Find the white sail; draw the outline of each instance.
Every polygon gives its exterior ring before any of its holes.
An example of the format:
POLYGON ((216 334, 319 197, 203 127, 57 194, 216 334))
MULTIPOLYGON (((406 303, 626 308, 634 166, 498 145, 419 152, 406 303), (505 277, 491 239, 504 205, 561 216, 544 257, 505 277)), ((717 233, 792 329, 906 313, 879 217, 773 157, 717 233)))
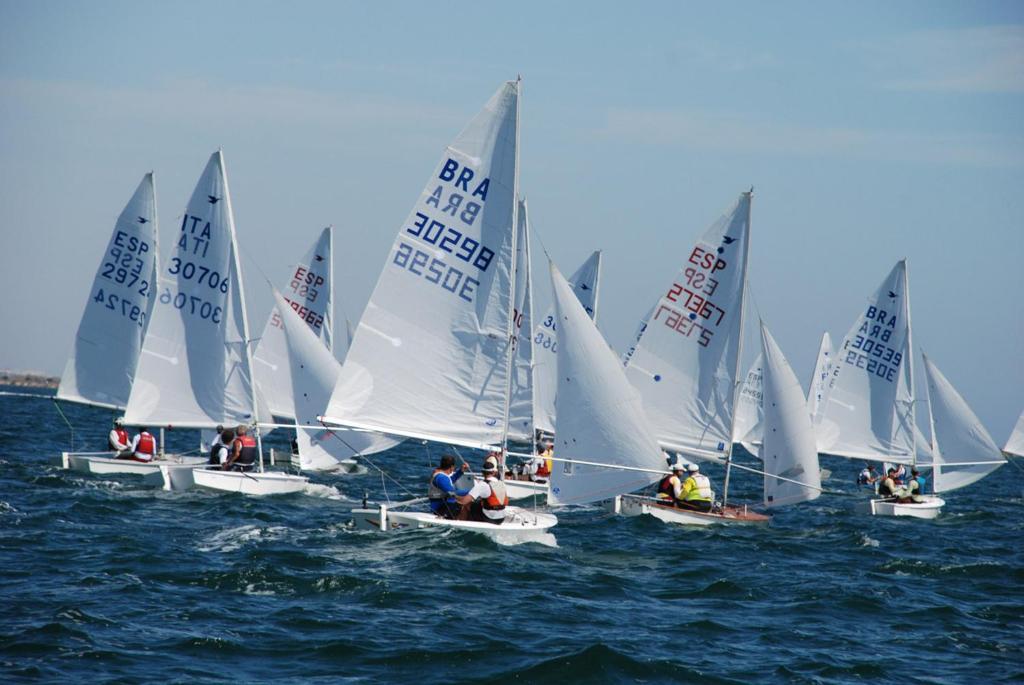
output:
POLYGON ((1024 456, 1024 412, 1022 412, 1016 423, 1014 428, 1003 449, 1007 453, 1020 456, 1024 456))
MULTIPOLYGON (((316 241, 298 264, 291 268, 285 286, 280 290, 286 302, 303 320, 328 352, 333 350, 333 281, 332 228, 324 228, 316 241)), ((269 411, 275 416, 294 418, 296 414, 292 396, 289 360, 280 311, 275 306, 269 317, 253 355, 254 367, 258 386, 267 403, 269 411)))
POLYGON ((513 322, 516 344, 510 392, 509 427, 509 438, 533 441, 534 420, 533 343, 531 336, 532 326, 532 280, 528 211, 526 199, 519 199, 517 240, 516 268, 513 322))
POLYGON ((117 221, 89 293, 84 312, 76 334, 73 352, 66 365, 57 393, 61 399, 123 409, 127 404, 154 298, 157 263, 157 220, 153 173, 144 176, 117 221))
POLYGON ((519 82, 507 82, 445 151, 406 222, 402 225, 360 322, 331 399, 325 418, 340 424, 461 445, 480 446, 500 444, 505 427, 506 397, 514 247, 519 82))
POLYGON ((755 456, 759 456, 759 445, 762 439, 764 414, 763 399, 763 355, 759 354, 750 367, 745 375, 737 398, 733 442, 742 444, 746 450, 755 456))
MULTIPOLYGON (((640 396, 626 379, 620 362, 582 306, 571 288, 552 263, 550 268, 555 300, 559 339, 558 356, 558 381, 556 402, 555 453, 561 459, 577 459, 590 462, 658 471, 665 468, 665 462, 644 415, 640 396)), ((585 503, 608 498, 645 487, 659 477, 656 473, 571 463, 558 463, 551 476, 551 501, 557 504, 585 503)))
POLYGON ((824 405, 823 401, 828 387, 832 369, 832 362, 834 357, 830 335, 827 331, 823 333, 814 369, 807 393, 807 402, 808 410, 814 423, 818 423, 820 412, 824 405))
POLYGON ((937 494, 970 485, 1006 463, 998 447, 980 421, 961 396, 926 355, 922 355, 926 373, 929 413, 932 427, 933 479, 933 489, 937 494))
POLYGON ((717 457, 726 455, 731 449, 735 382, 737 378, 742 327, 742 313, 748 255, 751 193, 745 191, 731 210, 712 225, 685 256, 679 271, 664 291, 626 364, 627 377, 643 398, 645 412, 662 447, 696 456, 717 457))
POLYGON ((385 450, 400 443, 401 439, 361 430, 327 429, 317 419, 326 408, 342 366, 323 343, 317 332, 283 294, 275 292, 275 311, 280 313, 278 318, 285 341, 286 362, 289 366, 288 377, 292 385, 287 392, 293 397, 300 462, 302 470, 332 470, 343 461, 357 455, 371 454, 385 450))
MULTIPOLYGON (((554 306, 544 316, 537 321, 533 330, 533 340, 536 358, 534 368, 534 420, 536 427, 550 433, 554 433, 555 417, 555 394, 557 383, 557 362, 558 337, 554 306)), ((572 274, 568 282, 580 303, 591 318, 596 322, 601 264, 601 251, 597 250, 572 274)))
POLYGON ((873 295, 838 349, 817 429, 819 451, 845 457, 905 463, 912 463, 914 436, 913 427, 908 286, 905 259, 896 264, 873 295))
POLYGON ((222 152, 213 153, 183 214, 175 249, 158 275, 156 298, 126 411, 126 420, 131 424, 176 425, 182 427, 205 427, 245 423, 258 418, 255 412, 248 333, 232 208, 222 152))
POLYGON ((804 393, 799 381, 763 321, 761 326, 764 402, 764 430, 761 454, 764 465, 764 502, 767 507, 776 507, 816 499, 821 493, 820 473, 815 436, 804 393))

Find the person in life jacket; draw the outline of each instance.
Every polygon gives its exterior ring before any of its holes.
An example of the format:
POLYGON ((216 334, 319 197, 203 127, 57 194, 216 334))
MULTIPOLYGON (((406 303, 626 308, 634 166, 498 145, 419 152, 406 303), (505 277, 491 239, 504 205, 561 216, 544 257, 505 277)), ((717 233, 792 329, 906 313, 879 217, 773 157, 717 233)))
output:
POLYGON ((244 425, 238 425, 235 431, 236 436, 231 443, 231 449, 228 459, 222 466, 222 470, 250 471, 258 460, 258 449, 256 440, 248 434, 248 428, 244 425))
POLYGON ((547 443, 544 451, 542 454, 544 461, 543 465, 539 468, 536 475, 539 477, 549 478, 553 469, 553 443, 547 443))
POLYGON ((911 477, 903 487, 898 489, 897 493, 897 503, 905 504, 916 503, 920 503, 925 501, 923 496, 924 490, 925 479, 921 476, 916 468, 912 468, 911 473, 911 477))
POLYGON ((228 460, 230 453, 230 447, 234 441, 235 435, 234 431, 230 429, 224 429, 213 440, 209 458, 209 464, 216 466, 223 466, 228 460))
POLYGON ((711 511, 713 503, 713 494, 709 479, 699 472, 699 466, 693 462, 687 466, 688 476, 683 484, 681 496, 677 501, 677 506, 681 508, 690 509, 705 512, 711 511))
POLYGON ((897 487, 894 476, 896 472, 895 468, 890 467, 887 471, 885 478, 880 481, 877 491, 878 495, 883 498, 889 498, 896 495, 897 487))
POLYGON ((493 456, 488 456, 484 463, 483 470, 483 479, 476 482, 466 495, 458 497, 463 506, 459 519, 483 522, 499 525, 505 521, 509 500, 505 485, 498 477, 498 459, 493 456))
POLYGON ((211 465, 219 465, 224 462, 219 459, 221 451, 220 447, 226 447, 230 442, 225 443, 222 438, 225 431, 223 425, 216 425, 215 434, 210 443, 208 454, 208 463, 211 465))
POLYGON ((872 464, 867 464, 863 470, 860 473, 857 481, 859 485, 873 485, 879 481, 880 477, 875 470, 875 466, 872 464))
POLYGON ((893 479, 896 485, 900 486, 904 484, 906 477, 906 470, 904 464, 899 464, 893 468, 893 479))
POLYGON ((683 484, 686 471, 686 463, 682 461, 678 461, 672 465, 672 473, 664 477, 659 483, 656 498, 660 503, 674 506, 682 500, 683 484))
POLYGON ((132 453, 131 448, 132 440, 129 435, 128 431, 124 428, 124 421, 123 417, 114 418, 113 427, 108 436, 108 448, 113 451, 117 452, 119 458, 129 458, 132 453))
POLYGON ((455 471, 455 457, 451 455, 442 455, 439 467, 431 473, 428 488, 428 495, 431 511, 436 515, 444 518, 453 519, 460 515, 460 506, 456 497, 468 493, 469 489, 459 489, 456 484, 463 476, 468 467, 464 462, 459 471, 455 471))
POLYGON ((136 461, 145 462, 149 462, 153 460, 157 451, 157 445, 154 436, 148 432, 148 428, 140 427, 140 431, 133 440, 128 458, 136 461))

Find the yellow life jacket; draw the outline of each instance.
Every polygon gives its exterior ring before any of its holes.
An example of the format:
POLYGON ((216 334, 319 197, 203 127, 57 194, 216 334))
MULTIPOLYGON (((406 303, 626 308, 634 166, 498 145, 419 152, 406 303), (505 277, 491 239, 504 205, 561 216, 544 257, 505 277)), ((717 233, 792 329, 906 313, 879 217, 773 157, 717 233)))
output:
POLYGON ((683 488, 683 501, 712 501, 713 493, 710 486, 710 480, 702 474, 698 473, 688 477, 684 483, 683 488))

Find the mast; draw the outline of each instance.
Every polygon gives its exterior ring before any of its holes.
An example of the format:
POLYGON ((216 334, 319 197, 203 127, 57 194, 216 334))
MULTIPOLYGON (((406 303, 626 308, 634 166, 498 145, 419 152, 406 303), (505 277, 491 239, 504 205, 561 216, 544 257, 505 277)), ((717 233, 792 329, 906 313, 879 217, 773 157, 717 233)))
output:
POLYGON ((535 454, 537 446, 536 441, 537 431, 535 419, 535 386, 533 376, 533 369, 535 362, 533 346, 533 333, 532 328, 534 324, 532 271, 532 260, 529 219, 526 197, 523 201, 524 213, 526 217, 526 222, 524 226, 524 252, 526 263, 526 292, 530 298, 524 298, 524 305, 528 310, 529 315, 528 321, 531 328, 526 331, 526 344, 530 346, 530 367, 529 371, 530 389, 530 444, 534 446, 532 450, 535 454))
POLYGON ((261 437, 259 426, 258 406, 256 398, 256 384, 253 372, 253 364, 250 346, 250 335, 239 254, 230 190, 222 150, 218 149, 218 153, 225 189, 225 194, 231 237, 232 259, 238 282, 238 295, 241 305, 242 327, 242 343, 244 351, 244 360, 249 381, 255 434, 259 459, 259 471, 263 472, 264 468, 261 437))
POLYGON ((743 266, 743 294, 740 300, 740 309, 738 321, 739 330, 738 335, 736 361, 733 376, 733 382, 732 413, 729 436, 728 451, 725 462, 726 471, 723 488, 722 503, 724 508, 727 503, 729 485, 736 419, 736 408, 738 396, 741 386, 738 377, 741 363, 744 333, 744 313, 747 296, 747 271, 749 252, 749 241, 751 233, 751 219, 753 186, 746 194, 748 199, 747 233, 748 239, 744 243, 743 266))
POLYGON ((328 263, 330 284, 329 291, 329 303, 330 311, 328 313, 330 317, 330 328, 328 342, 328 348, 333 354, 335 330, 336 331, 334 315, 334 261, 333 238, 333 224, 328 226, 328 241, 329 265, 328 263))
MULTIPOLYGON (((914 364, 912 338, 911 313, 909 289, 909 277, 907 259, 904 257, 904 289, 907 313, 907 352, 906 356, 909 360, 908 372, 909 376, 910 406, 912 443, 911 468, 916 467, 917 449, 917 434, 914 372, 913 374, 914 364)), ((934 442, 934 427, 932 427, 932 438, 934 442)))
POLYGON ((601 278, 601 267, 603 254, 601 250, 597 250, 597 262, 594 283, 594 292, 593 315, 592 319, 597 326, 597 319, 599 298, 601 278))
POLYGON ((513 338, 516 271, 516 258, 519 206, 519 163, 521 76, 517 74, 516 85, 515 157, 514 166, 511 249, 509 303, 506 327, 506 371, 504 393, 504 411, 499 462, 499 478, 504 478, 508 438, 511 396, 511 384, 514 360, 513 338))

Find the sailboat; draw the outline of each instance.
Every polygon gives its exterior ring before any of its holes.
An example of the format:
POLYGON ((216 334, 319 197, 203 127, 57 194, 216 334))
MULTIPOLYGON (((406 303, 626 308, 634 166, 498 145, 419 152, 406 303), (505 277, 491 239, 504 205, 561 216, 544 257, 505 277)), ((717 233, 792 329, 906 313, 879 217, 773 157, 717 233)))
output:
POLYGON ((222 152, 217 150, 210 158, 185 209, 175 250, 158 278, 155 303, 126 409, 126 423, 133 425, 207 429, 220 425, 253 425, 260 452, 260 473, 246 473, 198 468, 189 465, 157 464, 167 487, 179 486, 191 475, 195 484, 212 489, 262 494, 302 491, 308 479, 287 474, 262 474, 262 448, 258 426, 260 415, 269 416, 265 407, 258 407, 256 386, 253 381, 249 332, 232 207, 222 152))
MULTIPOLYGON (((340 366, 336 361, 332 366, 326 358, 334 359, 333 353, 339 351, 344 355, 350 343, 347 325, 340 346, 334 346, 334 315, 333 227, 326 227, 300 261, 291 268, 282 290, 285 294, 276 300, 253 355, 257 382, 261 395, 266 398, 269 411, 275 416, 296 422, 300 469, 307 471, 329 471, 356 472, 360 467, 351 457, 381 452, 398 444, 403 440, 367 431, 351 431, 344 442, 332 441, 329 450, 315 447, 317 431, 309 431, 309 426, 320 427, 315 419, 326 407, 326 399, 312 412, 306 411, 301 421, 295 404, 303 396, 293 383, 291 372, 295 358, 289 352, 286 340, 284 313, 289 309, 297 314, 299 322, 303 321, 328 356, 321 358, 320 366, 332 387, 340 366)), ((303 365, 305 357, 300 357, 297 363, 303 365)))
MULTIPOLYGON (((516 238, 518 231, 518 118, 520 84, 518 80, 504 84, 445 151, 395 241, 361 319, 322 420, 330 424, 474 448, 504 450, 510 430, 516 333, 515 322, 516 238)), ((441 519, 426 511, 401 511, 400 504, 354 510, 357 525, 383 531, 398 527, 443 526, 479 530, 492 534, 545 530, 558 522, 554 516, 512 508, 502 526, 441 519)))
MULTIPOLYGON (((56 396, 60 400, 121 411, 127 405, 156 293, 157 247, 157 214, 153 172, 148 172, 142 179, 118 219, 92 284, 75 339, 73 352, 66 365, 56 396)), ((152 485, 161 481, 157 466, 125 459, 118 459, 110 452, 72 452, 62 453, 62 465, 66 468, 92 473, 140 475, 152 485)))
POLYGON ((1018 419, 1012 432, 1003 448, 1003 452, 1008 455, 1024 456, 1024 410, 1018 419))
POLYGON ((822 336, 815 365, 807 391, 807 400, 808 410, 812 418, 812 422, 817 424, 824 404, 823 400, 827 391, 832 373, 834 357, 830 335, 826 330, 822 336))

